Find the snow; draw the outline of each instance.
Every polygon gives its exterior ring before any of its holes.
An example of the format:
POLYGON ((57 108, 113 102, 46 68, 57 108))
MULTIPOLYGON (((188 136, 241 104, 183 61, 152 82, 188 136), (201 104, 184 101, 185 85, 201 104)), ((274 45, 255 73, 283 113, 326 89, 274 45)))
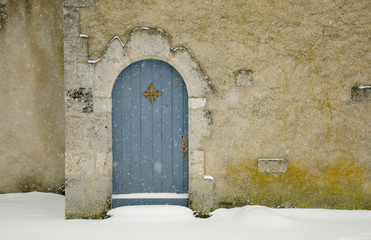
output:
POLYGON ((88 63, 93 64, 94 64, 100 61, 101 60, 103 59, 101 58, 99 58, 95 60, 88 60, 88 63))
MULTIPOLYGON (((136 27, 138 28, 134 28, 132 32, 139 30, 150 30, 150 28, 148 27, 136 27)), ((169 36, 166 32, 159 28, 155 28, 156 30, 160 32, 169 37, 169 36)))
POLYGON ((120 37, 116 35, 116 36, 113 37, 110 42, 107 46, 108 49, 108 47, 114 40, 118 40, 123 48, 124 46, 125 48, 125 44, 121 41, 120 37))
POLYGON ((280 158, 262 158, 258 160, 267 161, 282 161, 286 159, 280 158))
MULTIPOLYGON (((103 53, 101 57, 95 60, 88 60, 89 65, 90 64, 94 64, 97 63, 102 60, 103 57, 106 53, 108 49, 112 43, 113 41, 118 40, 120 44, 124 49, 125 45, 121 40, 119 36, 114 36, 106 47, 106 48, 103 53)), ((80 36, 81 38, 81 33, 80 36)))
POLYGON ((108 213, 111 217, 104 220, 64 220, 64 196, 54 194, 33 192, 34 193, 0 194, 0 239, 7 240, 35 239, 39 240, 48 239, 84 240, 119 239, 183 240, 196 239, 227 240, 250 239, 254 240, 267 239, 278 240, 282 239, 289 240, 305 239, 318 240, 371 240, 371 211, 361 210, 335 210, 313 209, 272 209, 261 206, 249 206, 231 209, 219 209, 213 212, 211 217, 206 219, 195 218, 192 211, 188 208, 177 206, 136 206, 115 208, 108 213))
POLYGON ((371 87, 371 86, 358 86, 357 89, 370 89, 371 87))
POLYGON ((214 181, 214 178, 212 176, 208 175, 204 175, 204 180, 207 180, 214 181))

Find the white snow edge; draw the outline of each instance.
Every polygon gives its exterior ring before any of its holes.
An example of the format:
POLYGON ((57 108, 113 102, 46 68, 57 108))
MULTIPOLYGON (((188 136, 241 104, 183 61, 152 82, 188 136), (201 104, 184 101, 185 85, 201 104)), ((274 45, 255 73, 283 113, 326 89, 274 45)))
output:
POLYGON ((214 181, 214 180, 213 176, 208 175, 204 175, 204 180, 209 180, 214 181))
POLYGON ((358 86, 357 89, 367 89, 371 88, 371 85, 361 85, 363 86, 358 86))
POLYGON ((258 161, 283 161, 287 159, 282 158, 261 158, 263 159, 258 159, 258 161))
POLYGON ((99 58, 95 60, 88 60, 88 63, 93 64, 94 64, 100 61, 102 58, 99 58))
POLYGON ((100 61, 106 53, 108 49, 114 40, 118 40, 122 47, 124 48, 126 47, 124 43, 121 41, 120 37, 116 35, 117 36, 114 36, 106 46, 106 47, 101 56, 101 57, 95 60, 88 60, 89 65, 90 64, 94 64, 100 61))
POLYGON ((120 194, 112 195, 112 199, 188 199, 188 194, 167 193, 133 193, 131 194, 120 194))

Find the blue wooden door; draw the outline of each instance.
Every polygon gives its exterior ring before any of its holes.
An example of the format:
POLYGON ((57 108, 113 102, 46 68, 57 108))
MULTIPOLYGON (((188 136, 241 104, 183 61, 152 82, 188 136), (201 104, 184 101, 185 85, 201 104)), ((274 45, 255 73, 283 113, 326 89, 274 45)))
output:
POLYGON ((179 73, 171 66, 164 62, 156 60, 143 60, 132 64, 121 72, 114 85, 112 95, 113 111, 112 115, 113 147, 113 207, 127 205, 150 204, 164 204, 187 205, 188 201, 187 193, 188 189, 188 150, 187 146, 188 136, 188 97, 185 84, 179 73))

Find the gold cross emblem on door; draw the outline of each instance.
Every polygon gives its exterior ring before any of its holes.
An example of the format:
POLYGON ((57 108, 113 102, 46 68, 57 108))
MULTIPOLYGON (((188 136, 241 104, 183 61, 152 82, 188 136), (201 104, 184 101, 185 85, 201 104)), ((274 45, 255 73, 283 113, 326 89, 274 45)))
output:
POLYGON ((163 94, 157 90, 155 92, 155 88, 151 83, 149 88, 148 86, 148 89, 149 91, 146 90, 144 93, 141 94, 146 98, 150 98, 148 99, 153 105, 153 103, 156 99, 156 96, 158 99, 158 97, 163 94))

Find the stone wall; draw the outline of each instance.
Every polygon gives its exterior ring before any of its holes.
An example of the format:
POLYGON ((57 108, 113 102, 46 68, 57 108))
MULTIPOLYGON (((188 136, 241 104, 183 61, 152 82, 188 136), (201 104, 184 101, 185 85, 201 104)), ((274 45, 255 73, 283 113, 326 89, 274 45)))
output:
POLYGON ((265 1, 224 1, 218 0, 200 1, 196 0, 184 1, 140 1, 96 0, 92 6, 80 10, 80 32, 88 35, 89 59, 98 59, 112 38, 117 35, 126 43, 133 28, 140 27, 161 28, 171 36, 172 46, 186 45, 193 53, 211 82, 212 90, 206 96, 207 108, 211 115, 213 124, 211 135, 203 139, 205 154, 205 174, 213 176, 216 182, 216 206, 238 202, 280 206, 348 208, 370 208, 371 180, 370 100, 352 101, 352 88, 361 85, 369 85, 371 71, 369 67, 370 55, 369 35, 370 23, 369 1, 265 1), (288 164, 287 171, 278 175, 258 170, 258 159, 285 158, 288 164))
MULTIPOLYGON (((54 191, 64 183, 65 105, 66 109, 66 134, 75 135, 66 142, 66 168, 71 190, 82 195, 69 199, 74 201, 69 213, 71 217, 78 217, 77 212, 95 208, 95 212, 85 212, 85 216, 98 217, 109 205, 109 179, 110 169, 103 166, 110 160, 109 150, 100 151, 99 132, 109 121, 110 103, 106 96, 94 98, 95 74, 95 63, 86 61, 100 59, 113 38, 127 44, 134 29, 141 27, 160 28, 170 35, 169 46, 173 48, 184 44, 197 60, 197 66, 209 79, 211 90, 202 97, 193 100, 191 105, 202 110, 196 111, 195 118, 212 119, 212 130, 206 134, 201 134, 194 151, 196 181, 192 190, 199 195, 198 201, 211 198, 213 207, 248 203, 272 206, 345 208, 370 209, 371 187, 370 92, 369 1, 295 1, 224 1, 220 0, 198 1, 147 0, 143 1, 97 0, 33 1, 0 0, 0 98, 2 105, 0 109, 0 192, 11 192, 37 190, 54 191), (65 70, 63 74, 63 37, 65 42, 65 70), (101 198, 90 199, 88 192, 96 192, 101 198), (203 181, 201 175, 213 175, 214 183, 209 182, 210 177, 203 181), (284 169, 280 163, 272 159, 284 159, 284 169), (64 94, 63 75, 68 83, 64 94), (65 26, 63 30, 62 7, 63 3, 65 26), (265 168, 259 168, 258 159, 263 164, 265 168), (83 141, 86 135, 93 141, 83 141), (90 151, 96 145, 96 152, 90 151)), ((194 206, 203 212, 208 206, 194 206)), ((199 122, 189 127, 197 130, 199 122)))
POLYGON ((26 0, 22 1, 10 0, 0 0, 0 100, 1 104, 0 111, 0 193, 40 190, 38 191, 57 191, 58 187, 64 184, 64 144, 63 59, 62 1, 26 0))

